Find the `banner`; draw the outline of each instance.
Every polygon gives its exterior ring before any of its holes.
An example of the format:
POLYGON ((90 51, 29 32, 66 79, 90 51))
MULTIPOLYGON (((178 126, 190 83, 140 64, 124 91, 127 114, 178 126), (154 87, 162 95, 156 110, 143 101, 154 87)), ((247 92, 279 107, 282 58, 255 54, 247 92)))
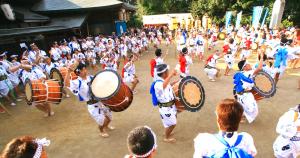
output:
POLYGON ((232 11, 227 11, 225 17, 226 19, 225 26, 227 30, 229 27, 232 14, 232 11))
POLYGON ((252 26, 255 28, 258 28, 259 26, 259 22, 262 14, 263 8, 263 6, 256 6, 254 7, 253 8, 252 22, 252 26))
POLYGON ((265 12, 262 23, 261 24, 262 28, 264 26, 265 20, 268 14, 269 10, 267 7, 265 10, 265 12))
POLYGON ((126 22, 124 21, 115 21, 116 31, 117 35, 119 36, 126 32, 127 30, 126 22))
POLYGON ((238 29, 240 28, 240 26, 242 15, 242 11, 240 11, 237 15, 236 23, 235 28, 238 29))

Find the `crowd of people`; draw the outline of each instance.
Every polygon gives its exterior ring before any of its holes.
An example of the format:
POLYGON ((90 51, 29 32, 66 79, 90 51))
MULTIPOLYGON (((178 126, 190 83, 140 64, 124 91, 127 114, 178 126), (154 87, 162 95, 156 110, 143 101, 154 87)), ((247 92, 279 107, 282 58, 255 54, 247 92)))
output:
MULTIPOLYGON (((64 39, 59 42, 53 42, 48 52, 41 50, 36 44, 32 43, 29 48, 23 45, 21 55, 15 54, 8 55, 4 51, 0 56, 0 94, 11 106, 15 106, 17 101, 22 101, 24 94, 22 90, 25 83, 29 81, 49 79, 53 68, 66 67, 68 71, 65 82, 64 93, 64 97, 70 97, 66 89, 76 95, 79 101, 86 102, 89 114, 96 122, 99 128, 100 136, 105 138, 109 137, 108 131, 116 129, 110 125, 112 118, 112 111, 99 101, 94 100, 90 92, 90 84, 93 78, 87 67, 95 71, 102 69, 116 71, 120 70, 123 82, 127 83, 134 94, 138 93, 135 89, 139 82, 134 63, 139 61, 143 54, 148 52, 151 42, 156 49, 154 53, 155 57, 150 60, 150 71, 153 81, 150 91, 152 95, 153 105, 158 106, 160 115, 165 132, 164 142, 169 143, 176 142, 173 131, 177 123, 177 114, 172 79, 177 76, 182 79, 190 75, 189 71, 192 64, 197 61, 204 62, 204 70, 210 82, 216 82, 221 71, 217 66, 218 60, 222 59, 226 62, 225 76, 229 76, 236 62, 239 70, 233 77, 234 89, 236 99, 224 99, 216 106, 217 122, 220 131, 216 134, 200 133, 194 140, 195 153, 193 158, 204 157, 225 157, 233 153, 243 157, 254 157, 257 153, 252 136, 244 132, 238 132, 239 124, 246 121, 252 123, 258 115, 258 108, 256 100, 251 92, 254 85, 253 78, 259 71, 264 71, 274 78, 276 84, 283 75, 285 70, 289 65, 292 69, 296 69, 300 59, 300 43, 297 37, 296 28, 292 27, 287 29, 269 29, 265 27, 255 29, 247 26, 236 29, 232 27, 224 29, 222 33, 218 27, 214 26, 210 29, 188 30, 180 29, 174 31, 152 28, 135 29, 126 34, 120 35, 87 37, 78 39, 74 36, 69 40, 64 39), (176 41, 178 53, 178 65, 172 70, 164 61, 168 52, 164 52, 159 48, 164 41, 167 46, 176 41), (215 47, 221 41, 217 39, 221 33, 225 34, 224 44, 221 51, 215 47), (257 63, 253 65, 246 61, 252 55, 257 55, 257 63), (77 79, 70 79, 71 71, 76 74, 77 79), (215 53, 206 55, 206 47, 215 53)), ((283 115, 279 120, 277 127, 278 137, 274 143, 274 155, 279 158, 285 158, 296 157, 300 148, 299 141, 298 123, 300 119, 299 112, 300 104, 283 115)), ((157 147, 156 135, 150 127, 142 126, 134 129, 129 133, 127 141, 129 152, 128 158, 142 157, 147 158, 153 157, 157 147)), ((46 139, 40 139, 27 136, 13 139, 5 148, 2 153, 3 158, 27 157, 44 158, 46 153, 43 147, 49 145, 50 141, 46 139)), ((49 103, 32 103, 36 108, 44 113, 46 117, 52 117, 54 113, 49 103)), ((6 112, 0 108, 1 112, 6 112)))

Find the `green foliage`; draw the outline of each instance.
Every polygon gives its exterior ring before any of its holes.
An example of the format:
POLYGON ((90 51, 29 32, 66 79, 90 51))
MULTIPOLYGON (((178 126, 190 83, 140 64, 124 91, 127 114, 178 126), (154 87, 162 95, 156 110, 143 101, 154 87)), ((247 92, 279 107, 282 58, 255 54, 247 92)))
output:
POLYGON ((293 26, 293 22, 288 20, 289 19, 286 19, 282 21, 282 26, 286 28, 288 27, 292 27, 293 26))
MULTIPOLYGON (((161 14, 170 13, 177 13, 190 12, 194 15, 192 16, 201 18, 205 14, 211 17, 214 23, 220 24, 225 22, 225 15, 226 11, 234 11, 234 17, 239 11, 243 11, 243 15, 241 23, 244 24, 250 24, 252 16, 253 6, 263 6, 269 8, 269 13, 266 19, 265 23, 269 23, 270 21, 273 5, 276 0, 138 0, 136 1, 138 9, 135 17, 137 21, 142 21, 142 16, 145 15, 161 14)), ((284 11, 283 19, 288 19, 288 18, 296 24, 300 24, 300 4, 299 0, 286 0, 285 13, 284 11)), ((290 24, 286 20, 284 25, 290 24)))

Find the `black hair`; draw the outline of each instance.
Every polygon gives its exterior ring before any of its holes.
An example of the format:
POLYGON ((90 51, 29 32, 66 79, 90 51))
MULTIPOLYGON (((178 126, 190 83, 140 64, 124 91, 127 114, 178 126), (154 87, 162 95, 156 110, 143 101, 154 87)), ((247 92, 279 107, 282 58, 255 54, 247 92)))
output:
POLYGON ((159 48, 155 50, 155 54, 158 58, 159 57, 162 55, 161 48, 160 50, 159 48))
MULTIPOLYGON (((263 54, 263 61, 266 61, 267 59, 267 55, 265 54, 263 54)), ((258 60, 260 60, 261 59, 261 55, 258 55, 258 60)))
POLYGON ((246 61, 247 60, 242 60, 238 62, 238 67, 241 72, 242 70, 244 65, 246 61))
POLYGON ((152 133, 151 130, 146 127, 137 127, 130 132, 127 139, 128 146, 132 153, 136 155, 142 155, 146 154, 153 149, 153 147, 155 144, 155 137, 152 133))
POLYGON ((185 54, 189 51, 188 50, 185 46, 182 50, 182 53, 185 54))
POLYGON ((230 38, 229 41, 230 44, 233 44, 234 43, 234 39, 232 38, 230 38))
POLYGON ((80 62, 76 68, 74 72, 75 72, 75 74, 79 75, 80 73, 83 68, 86 68, 86 65, 80 62))

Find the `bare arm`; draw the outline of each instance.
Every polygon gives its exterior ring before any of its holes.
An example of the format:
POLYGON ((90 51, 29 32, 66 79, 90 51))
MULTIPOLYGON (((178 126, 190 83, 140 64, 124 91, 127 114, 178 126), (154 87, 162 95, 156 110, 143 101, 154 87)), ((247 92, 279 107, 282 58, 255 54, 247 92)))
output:
POLYGON ((263 50, 260 54, 260 58, 258 66, 255 70, 253 74, 254 75, 255 75, 260 71, 262 70, 263 64, 263 57, 264 53, 263 50))
POLYGON ((176 70, 173 70, 171 74, 169 74, 169 76, 164 80, 163 85, 163 89, 165 89, 170 82, 171 78, 175 76, 176 76, 177 72, 176 70))

